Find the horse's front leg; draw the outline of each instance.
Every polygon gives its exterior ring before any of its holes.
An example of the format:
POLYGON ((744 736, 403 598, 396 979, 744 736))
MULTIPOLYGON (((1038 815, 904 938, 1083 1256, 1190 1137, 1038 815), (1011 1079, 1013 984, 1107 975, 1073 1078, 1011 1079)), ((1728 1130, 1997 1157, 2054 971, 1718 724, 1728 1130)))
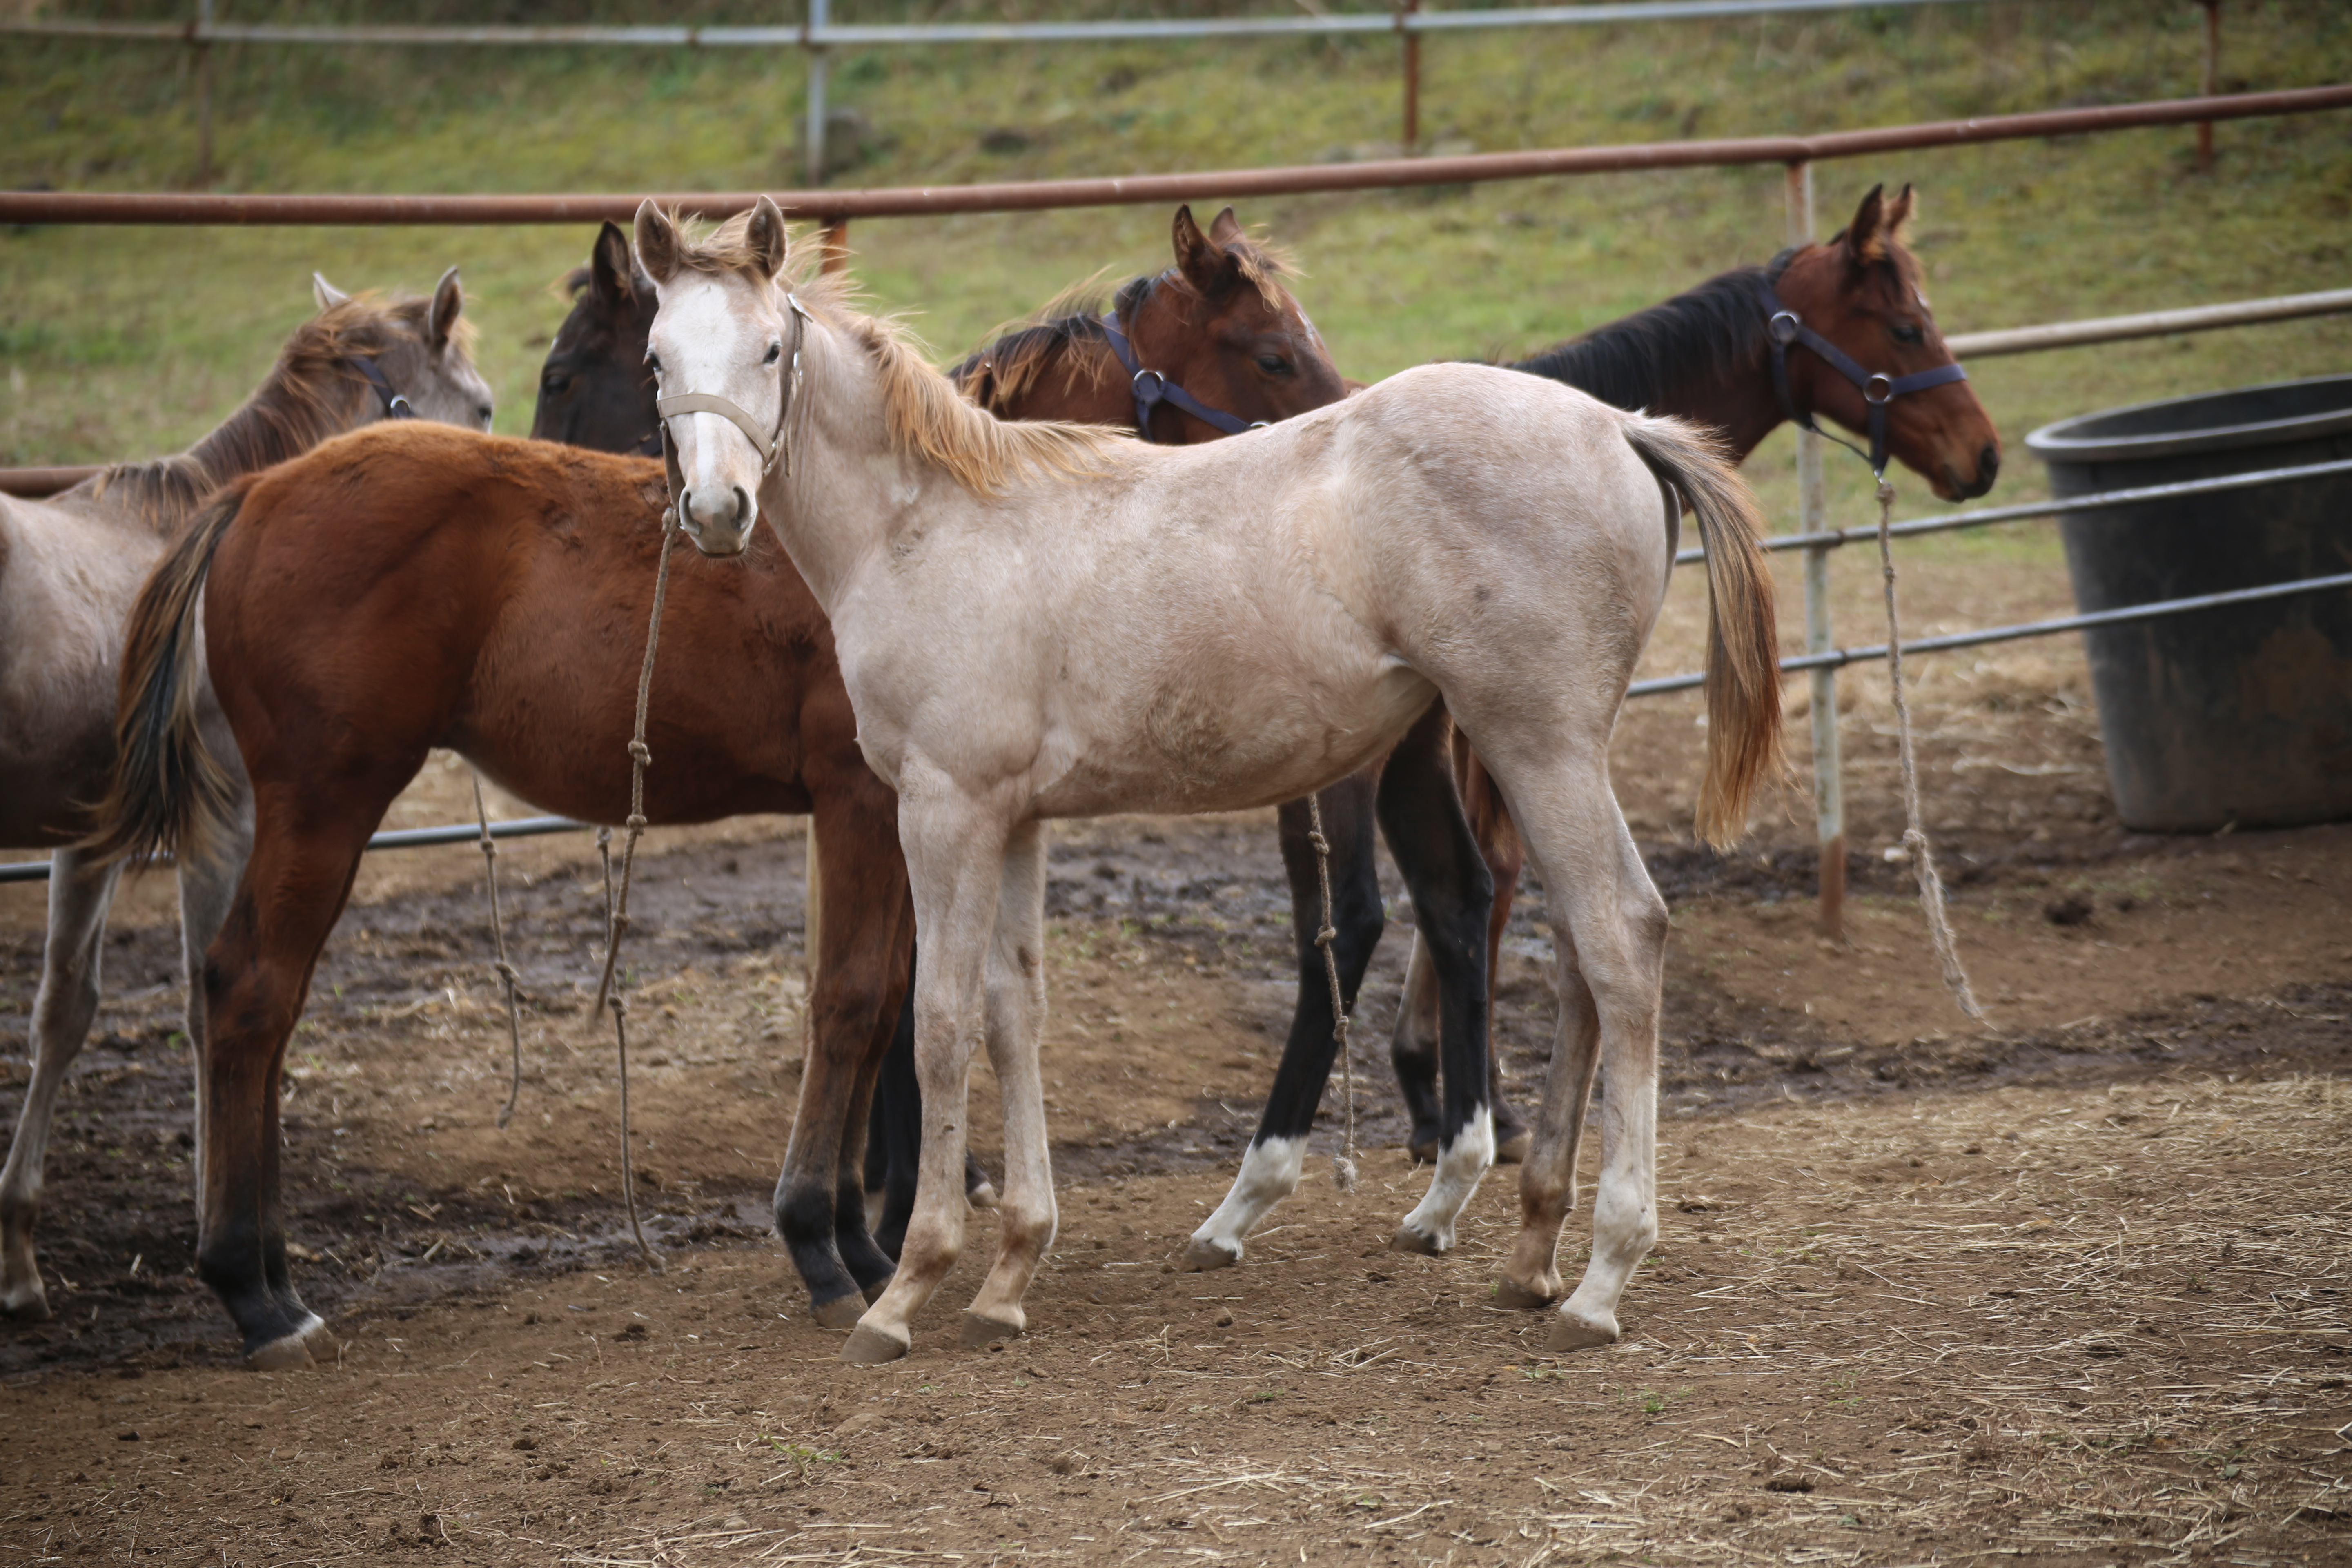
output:
POLYGON ((1045 883, 1045 826, 1034 820, 1015 829, 1007 843, 986 983, 986 1041, 1002 1095, 1006 1182, 1000 1205, 1000 1239, 996 1261, 966 1314, 961 1342, 970 1347, 1020 1334, 1026 1326, 1022 1299, 1055 1234, 1057 1219, 1045 1116, 1040 1058, 1045 1005, 1043 907, 1045 883))
POLYGON ((916 1204, 896 1273, 879 1299, 866 1310, 840 1353, 845 1362, 877 1363, 901 1358, 911 1344, 910 1321, 952 1267, 962 1245, 966 1204, 961 1186, 967 1142, 968 1074, 971 1054, 983 1031, 983 988, 1003 871, 1009 815, 966 796, 953 782, 918 762, 902 769, 899 820, 917 920, 916 1058, 922 1103, 922 1133, 916 1204))
POLYGON ((64 1079, 86 1040, 99 1005, 102 933, 121 867, 92 868, 79 852, 64 848, 52 854, 42 978, 35 999, 31 1032, 33 1070, 0 1181, 0 1314, 25 1320, 44 1320, 50 1315, 32 1240, 41 1202, 46 1150, 57 1097, 64 1079))

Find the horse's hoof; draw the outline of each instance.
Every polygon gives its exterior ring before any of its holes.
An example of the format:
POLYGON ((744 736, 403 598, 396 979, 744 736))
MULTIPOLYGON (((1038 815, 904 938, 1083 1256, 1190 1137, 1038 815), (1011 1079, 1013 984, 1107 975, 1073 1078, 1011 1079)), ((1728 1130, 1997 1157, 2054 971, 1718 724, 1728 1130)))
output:
POLYGON ((966 1194, 969 1205, 975 1210, 992 1211, 998 1208, 1000 1201, 998 1192, 992 1182, 983 1179, 969 1188, 966 1194))
POLYGON ((853 1293, 812 1305, 811 1315, 814 1321, 822 1327, 837 1331, 848 1331, 857 1329, 869 1302, 861 1295, 853 1293))
POLYGON ((1495 1154, 1495 1164, 1517 1164, 1524 1163, 1531 1149, 1532 1134, 1530 1131, 1523 1127, 1506 1132, 1498 1131, 1498 1141, 1495 1154))
POLYGON ((1497 1281, 1493 1299, 1497 1306, 1517 1310, 1533 1310, 1549 1307, 1557 1299, 1557 1292, 1539 1293, 1506 1276, 1497 1281))
POLYGON ((1241 1248, 1200 1237, 1194 1237, 1189 1240, 1180 1258, 1180 1267, 1186 1272, 1204 1272, 1233 1266, 1238 1263, 1242 1256, 1241 1248))
POLYGON ((37 1278, 26 1289, 10 1291, 0 1298, 0 1315, 16 1321, 29 1322, 47 1321, 51 1315, 43 1287, 37 1278))
POLYGON ((904 1358, 908 1352, 909 1342, 899 1340, 884 1331, 861 1322, 855 1329, 838 1353, 838 1361, 854 1364, 880 1364, 904 1358))
POLYGON ((315 1359, 298 1331, 267 1342, 247 1352, 246 1359, 250 1369, 260 1372, 277 1372, 306 1369, 315 1365, 315 1359))
POLYGON ((1389 1245, 1391 1250, 1433 1257, 1441 1256, 1448 1249, 1438 1238, 1427 1236, 1407 1225, 1400 1227, 1389 1245))
POLYGON ((1433 1136, 1424 1141, 1415 1141, 1409 1143, 1407 1149, 1410 1159, 1416 1163, 1433 1164, 1439 1157, 1440 1144, 1436 1137, 1433 1136))
POLYGON ((1621 1337, 1621 1332, 1613 1319, 1605 1325, 1594 1322, 1563 1309, 1553 1323, 1547 1346, 1550 1353, 1563 1353, 1615 1343, 1621 1337))
POLYGON ((323 1363, 335 1359, 340 1350, 339 1343, 323 1321, 310 1313, 304 1324, 296 1331, 296 1335, 316 1361, 323 1363))
POLYGON ((964 1313, 961 1333, 961 1343, 966 1349, 979 1349, 1000 1340, 1017 1338, 1024 1332, 1024 1324, 996 1321, 968 1310, 964 1313))

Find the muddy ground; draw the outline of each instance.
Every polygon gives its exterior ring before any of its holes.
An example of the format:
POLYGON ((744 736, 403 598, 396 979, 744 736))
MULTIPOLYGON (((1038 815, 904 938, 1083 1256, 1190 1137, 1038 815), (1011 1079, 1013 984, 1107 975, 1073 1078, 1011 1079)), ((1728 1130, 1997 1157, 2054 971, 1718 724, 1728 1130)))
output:
MULTIPOLYGON (((762 819, 652 836, 637 896, 635 1161, 667 1271, 655 1276, 622 1245, 610 1041, 582 1026, 600 907, 593 848, 576 837, 508 847, 509 933, 530 994, 520 1115, 499 1133, 505 1050, 472 850, 372 858, 289 1057, 288 1184, 304 1288, 341 1341, 336 1365, 297 1375, 242 1372, 218 1311, 190 1277, 188 1083, 166 883, 131 890, 110 939, 100 1031, 63 1102, 42 1237, 55 1321, 0 1327, 0 1561, 642 1563, 1128 1560, 1806 1563, 2322 1563, 2352 1560, 2352 827, 2155 839, 2114 823, 2079 655, 2050 643, 1921 671, 1922 761, 1965 953, 1997 1027, 1971 1026, 1944 998, 1900 865, 1883 678, 1846 679, 1854 901, 1848 942, 1818 939, 1801 788, 1769 804, 1739 855, 1715 857, 1686 840, 1700 731, 1687 700, 1635 704, 1620 733, 1619 792, 1676 919, 1664 1020, 1660 1249, 1628 1292, 1624 1344, 1562 1361, 1543 1354, 1545 1320, 1486 1304, 1517 1214, 1509 1171, 1488 1179, 1454 1256, 1434 1261, 1382 1248, 1426 1177, 1408 1165, 1383 1051, 1411 913, 1400 898, 1367 991, 1357 1062, 1366 1182, 1341 1195, 1321 1158, 1234 1272, 1181 1275, 1166 1262, 1229 1180, 1279 1047, 1293 982, 1271 815, 1067 826, 1055 848, 1047 1071, 1064 1234, 1030 1298, 1032 1333, 992 1352, 956 1350, 952 1327, 993 1240, 988 1215, 898 1367, 839 1367, 766 1230, 765 1207, 798 1083, 803 982, 799 825, 762 819)), ((1549 1040, 1549 928, 1532 897, 1516 916, 1498 986, 1498 1042, 1514 1093, 1532 1100, 1549 1040)), ((0 1107, 14 1115, 38 946, 38 889, 0 888, 0 1107)), ((2047 565, 1990 558, 1920 597, 1920 630, 2050 612, 2047 565)), ((466 773, 439 758, 394 814, 400 824, 462 817, 466 773)), ((1650 668, 1684 668, 1696 649, 1693 598, 1680 586, 1650 668)), ((977 1144, 993 1156, 993 1089, 974 1079, 977 1144)))

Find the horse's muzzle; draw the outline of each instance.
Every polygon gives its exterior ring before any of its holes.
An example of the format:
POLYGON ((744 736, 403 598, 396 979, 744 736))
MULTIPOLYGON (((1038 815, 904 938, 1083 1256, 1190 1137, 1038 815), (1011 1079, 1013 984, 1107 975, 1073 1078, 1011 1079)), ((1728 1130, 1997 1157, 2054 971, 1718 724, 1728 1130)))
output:
POLYGON ((756 514, 754 505, 740 485, 730 487, 730 502, 722 517, 705 512, 702 503, 704 492, 689 489, 680 497, 680 524, 698 550, 709 556, 728 556, 740 553, 746 547, 756 514))

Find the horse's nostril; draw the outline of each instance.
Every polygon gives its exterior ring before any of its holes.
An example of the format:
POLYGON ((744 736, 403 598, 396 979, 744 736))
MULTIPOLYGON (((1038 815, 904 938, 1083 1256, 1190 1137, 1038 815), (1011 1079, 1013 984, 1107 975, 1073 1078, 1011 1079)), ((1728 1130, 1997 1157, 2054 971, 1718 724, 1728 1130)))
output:
POLYGON ((1979 479, 1989 486, 1997 477, 2000 465, 2000 448, 1989 443, 1980 451, 1978 460, 1979 479))
POLYGON ((751 501, 740 485, 734 487, 736 501, 735 512, 730 521, 740 527, 747 519, 751 510, 751 501))

